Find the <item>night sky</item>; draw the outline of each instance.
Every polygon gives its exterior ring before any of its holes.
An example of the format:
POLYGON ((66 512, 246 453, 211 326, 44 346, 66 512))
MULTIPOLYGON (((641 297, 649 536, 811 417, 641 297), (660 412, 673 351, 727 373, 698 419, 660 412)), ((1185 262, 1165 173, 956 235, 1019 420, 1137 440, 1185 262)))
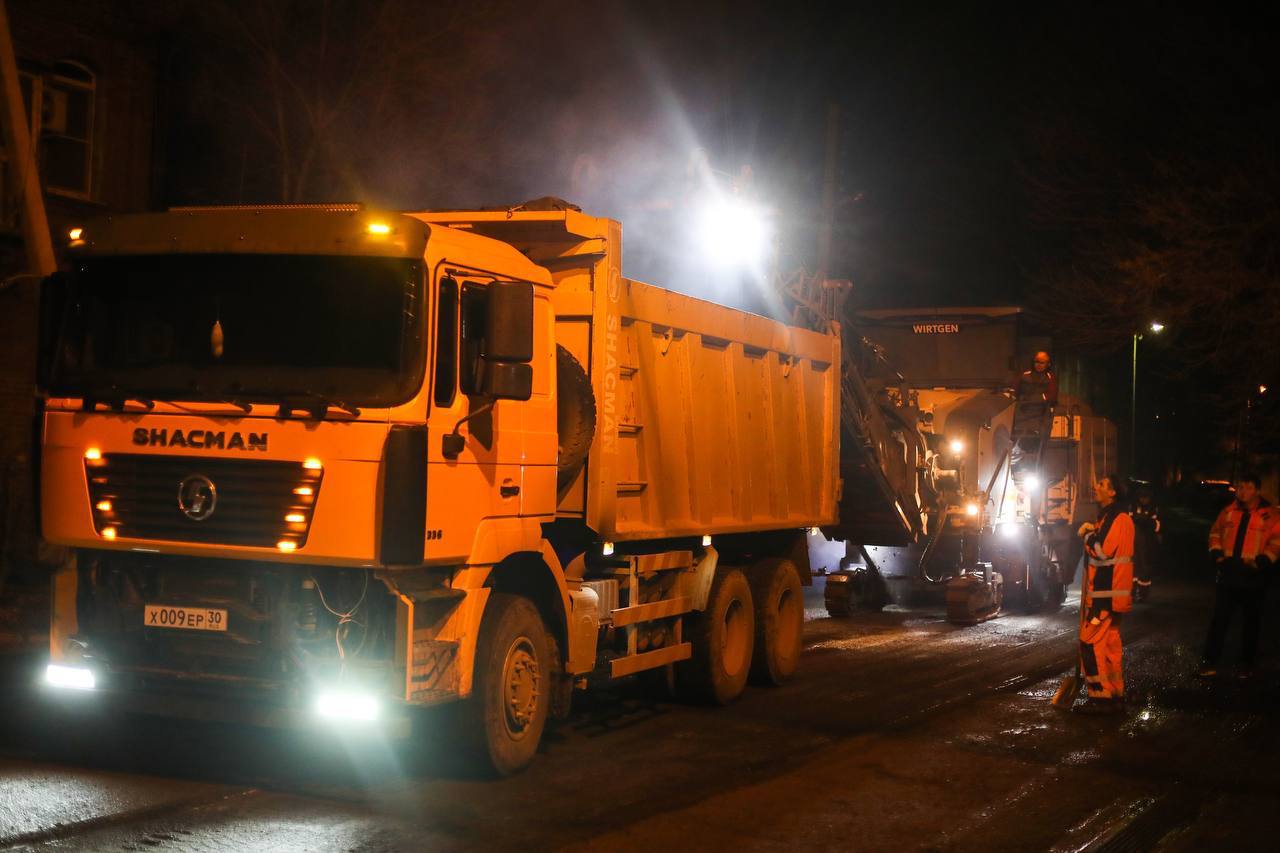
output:
MULTIPOLYGON (((168 128, 164 145, 166 203, 362 201, 398 209, 504 206, 551 194, 623 222, 625 275, 758 311, 749 276, 712 269, 694 226, 709 191, 734 192, 771 211, 771 260, 779 274, 817 267, 827 140, 834 137, 834 246, 828 276, 853 280, 855 306, 1023 305, 1062 348, 1096 358, 1118 421, 1126 421, 1131 334, 1159 315, 1170 329, 1144 346, 1139 409, 1153 424, 1160 400, 1185 399, 1184 411, 1212 413, 1178 428, 1185 451, 1221 459, 1220 438, 1235 431, 1248 396, 1261 385, 1280 386, 1280 227, 1280 121, 1275 14, 1214 9, 1187 12, 1154 4, 1116 9, 1109 4, 846 4, 840 7, 742 2, 517 2, 510 0, 335 2, 206 0, 165 7, 168 128)), ((1280 431, 1280 416, 1269 398, 1251 409, 1257 443, 1280 431)), ((755 294, 772 291, 766 275, 757 275, 755 294)))
MULTIPOLYGON (((454 5, 414 4, 395 35, 409 44, 414 58, 379 86, 406 109, 375 125, 350 108, 325 129, 343 166, 314 170, 301 198, 359 198, 401 207, 503 204, 553 194, 624 221, 629 275, 697 291, 686 238, 704 162, 721 185, 736 183, 774 210, 784 266, 815 265, 828 108, 839 109, 835 276, 853 278, 865 303, 1018 302, 1042 266, 1062 261, 1062 235, 1036 221, 1025 175, 1076 157, 1076 146, 1087 147, 1119 187, 1153 158, 1194 148, 1235 127, 1272 132, 1275 67, 1271 22, 1224 12, 1190 15, 1153 6, 1118 12, 1105 5, 991 6, 976 10, 955 5, 851 4, 841 7, 748 3, 489 3, 454 5)), ((227 82, 257 69, 227 54, 241 34, 196 12, 187 12, 171 63, 177 77, 210 94, 185 105, 170 150, 171 197, 177 201, 277 200, 273 152, 250 122, 227 123, 227 82)), ((351 75, 356 62, 332 49, 322 64, 296 46, 320 39, 314 4, 293 5, 313 12, 282 27, 283 56, 309 84, 328 65, 334 91, 351 75)), ((355 44, 379 3, 353 4, 353 18, 328 23, 355 44)))

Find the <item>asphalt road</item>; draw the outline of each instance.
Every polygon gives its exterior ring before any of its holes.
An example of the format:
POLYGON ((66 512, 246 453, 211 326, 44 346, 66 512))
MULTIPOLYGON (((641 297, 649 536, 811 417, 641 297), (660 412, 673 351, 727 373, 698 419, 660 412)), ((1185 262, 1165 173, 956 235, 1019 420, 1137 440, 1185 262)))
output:
POLYGON ((1280 846, 1280 595, 1273 592, 1266 646, 1269 664, 1252 680, 1203 683, 1191 677, 1209 608, 1209 585, 1167 581, 1125 624, 1130 710, 1122 717, 1089 718, 1053 710, 1048 703, 1058 680, 1073 664, 1075 595, 1057 615, 1009 615, 966 629, 945 623, 940 602, 833 621, 812 594, 803 667, 795 682, 778 689, 753 688, 731 708, 697 707, 654 698, 634 686, 581 697, 571 718, 551 731, 536 765, 514 778, 494 782, 468 778, 437 753, 371 738, 347 740, 332 733, 285 734, 242 727, 119 717, 87 707, 56 712, 31 692, 17 658, 7 664, 6 711, 0 723, 0 850, 320 850, 589 849, 593 850, 776 849, 901 850, 1273 850, 1280 846))

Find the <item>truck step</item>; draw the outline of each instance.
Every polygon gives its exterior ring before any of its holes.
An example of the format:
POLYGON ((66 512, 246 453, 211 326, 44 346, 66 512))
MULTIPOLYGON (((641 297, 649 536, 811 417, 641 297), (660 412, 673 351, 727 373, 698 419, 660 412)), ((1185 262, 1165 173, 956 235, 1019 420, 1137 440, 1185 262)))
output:
POLYGON ((686 596, 680 596, 675 598, 621 608, 612 610, 610 614, 614 627, 620 627, 680 615, 692 611, 692 600, 686 596))
POLYGON ((683 642, 676 644, 645 652, 618 658, 611 661, 611 676, 616 679, 642 671, 689 659, 692 653, 691 643, 683 642))

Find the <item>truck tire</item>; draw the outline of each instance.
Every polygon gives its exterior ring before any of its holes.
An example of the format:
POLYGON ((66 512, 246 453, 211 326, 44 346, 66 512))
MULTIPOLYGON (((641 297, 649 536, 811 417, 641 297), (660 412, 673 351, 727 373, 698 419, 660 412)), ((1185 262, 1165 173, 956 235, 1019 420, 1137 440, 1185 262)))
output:
POLYGON ((677 666, 677 679, 682 692, 702 701, 723 705, 728 704, 740 696, 746 685, 751 666, 752 649, 755 636, 753 607, 750 587, 741 570, 725 565, 719 569, 710 592, 706 609, 688 620, 688 635, 692 645, 692 657, 677 666))
POLYGON ((550 711, 553 671, 549 636, 536 607, 524 597, 494 592, 488 602, 478 637, 473 693, 462 713, 465 740, 470 752, 500 776, 513 774, 528 765, 536 754, 550 711))
POLYGON ((797 569, 790 560, 771 558, 760 560, 749 568, 748 575, 755 612, 755 636, 751 672, 753 683, 777 687, 790 679, 797 669, 802 647, 804 612, 803 594, 797 569))
POLYGON ((556 345, 558 458, 557 485, 561 490, 572 482, 584 464, 595 433, 596 421, 596 401, 589 377, 579 361, 563 345, 556 345))

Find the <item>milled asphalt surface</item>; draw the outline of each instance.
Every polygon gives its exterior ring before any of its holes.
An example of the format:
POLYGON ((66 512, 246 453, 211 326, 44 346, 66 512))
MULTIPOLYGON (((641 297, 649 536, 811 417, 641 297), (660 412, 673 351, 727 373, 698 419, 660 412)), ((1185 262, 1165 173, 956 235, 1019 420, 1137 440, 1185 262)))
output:
POLYGON ((373 739, 347 742, 327 732, 292 735, 243 727, 51 711, 28 693, 12 660, 8 667, 8 709, 0 723, 0 849, 123 850, 351 850, 558 849, 1107 850, 1275 850, 1280 831, 1280 594, 1273 589, 1264 670, 1249 682, 1204 683, 1192 677, 1213 589, 1203 578, 1163 582, 1151 604, 1140 604, 1125 626, 1130 709, 1124 717, 1093 718, 1056 711, 1048 704, 1058 680, 1073 665, 1075 601, 1055 615, 1008 615, 968 629, 948 625, 938 600, 842 620, 827 619, 812 591, 805 654, 797 680, 781 689, 753 688, 731 708, 703 708, 655 698, 634 686, 580 697, 574 715, 551 731, 539 760, 526 773, 499 782, 468 778, 439 754, 373 739))

